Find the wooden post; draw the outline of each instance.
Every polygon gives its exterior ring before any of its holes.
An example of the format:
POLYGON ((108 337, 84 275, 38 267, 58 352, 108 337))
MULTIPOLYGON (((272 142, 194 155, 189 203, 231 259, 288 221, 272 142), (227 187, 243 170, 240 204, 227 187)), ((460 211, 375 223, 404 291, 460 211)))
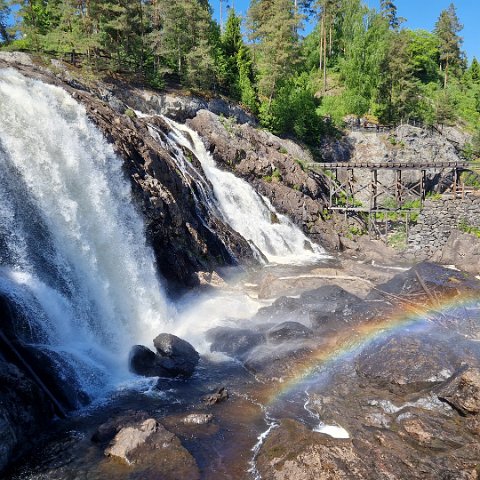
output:
POLYGON ((407 210, 405 218, 406 226, 405 224, 406 230, 406 240, 408 243, 409 233, 409 213, 407 210))
POLYGON ((397 168, 395 178, 396 176, 396 186, 395 184, 396 199, 399 207, 400 206, 402 205, 402 172, 399 168, 398 170, 397 168))
POLYGON ((426 197, 426 170, 422 170, 421 173, 420 190, 421 206, 422 204, 422 207, 426 197))
POLYGON ((453 191, 454 199, 458 198, 457 197, 457 191, 458 173, 457 168, 454 168, 454 176, 453 187, 453 191))

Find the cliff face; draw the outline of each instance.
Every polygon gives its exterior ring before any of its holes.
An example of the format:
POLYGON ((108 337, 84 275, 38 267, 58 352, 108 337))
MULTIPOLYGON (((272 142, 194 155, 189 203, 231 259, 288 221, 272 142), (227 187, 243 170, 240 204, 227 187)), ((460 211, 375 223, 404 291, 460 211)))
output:
POLYGON ((267 197, 273 205, 280 213, 288 215, 312 240, 320 243, 328 249, 338 248, 338 238, 330 223, 325 222, 325 205, 327 190, 322 177, 308 170, 305 164, 312 161, 310 153, 289 140, 283 140, 268 132, 254 128, 247 124, 238 125, 233 119, 220 117, 206 110, 200 110, 192 120, 187 121, 188 125, 199 133, 218 165, 245 179, 261 194, 267 197))
MULTIPOLYGON (((84 106, 89 117, 101 130, 120 156, 124 159, 124 169, 131 181, 133 194, 144 215, 148 239, 154 250, 159 271, 172 285, 187 286, 197 284, 196 272, 213 270, 222 266, 255 263, 249 243, 219 219, 211 215, 207 207, 196 202, 192 192, 196 188, 194 182, 185 178, 179 170, 172 151, 150 134, 149 126, 154 125, 157 130, 165 135, 169 133, 169 126, 159 118, 139 118, 126 108, 122 101, 113 94, 108 85, 98 83, 88 87, 71 78, 65 69, 55 75, 46 69, 33 65, 26 56, 1 54, 0 59, 0 68, 14 67, 26 76, 62 87, 84 106)), ((131 98, 135 98, 132 90, 131 98)))

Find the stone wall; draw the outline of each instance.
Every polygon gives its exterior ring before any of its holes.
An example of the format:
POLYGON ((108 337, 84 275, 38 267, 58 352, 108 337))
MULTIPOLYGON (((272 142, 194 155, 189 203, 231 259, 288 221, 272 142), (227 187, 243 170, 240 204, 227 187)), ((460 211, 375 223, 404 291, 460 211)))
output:
MULTIPOLYGON (((410 230, 408 245, 408 253, 412 254, 417 258, 422 260, 429 258, 440 258, 443 250, 453 232, 458 232, 461 223, 480 228, 480 197, 468 197, 464 199, 453 200, 446 197, 436 200, 427 200, 416 225, 410 230)), ((472 241, 477 240, 475 236, 471 235, 472 241)))

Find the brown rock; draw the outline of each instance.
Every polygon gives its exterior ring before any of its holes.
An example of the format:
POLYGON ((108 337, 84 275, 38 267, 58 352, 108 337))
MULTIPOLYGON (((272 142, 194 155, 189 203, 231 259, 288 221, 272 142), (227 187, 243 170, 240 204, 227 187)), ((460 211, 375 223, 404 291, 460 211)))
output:
POLYGON ((438 397, 439 399, 448 403, 462 415, 477 415, 480 411, 480 368, 475 368, 465 367, 457 372, 438 389, 438 397))

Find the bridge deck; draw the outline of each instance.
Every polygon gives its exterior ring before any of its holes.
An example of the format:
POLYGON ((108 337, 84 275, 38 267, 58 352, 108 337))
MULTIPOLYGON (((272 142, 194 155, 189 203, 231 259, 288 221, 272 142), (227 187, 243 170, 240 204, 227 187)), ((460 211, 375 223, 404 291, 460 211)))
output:
POLYGON ((454 161, 450 162, 421 162, 417 163, 397 162, 380 163, 364 162, 332 162, 326 163, 314 162, 310 162, 306 165, 311 168, 318 168, 330 170, 337 169, 370 169, 374 170, 381 169, 392 169, 396 170, 403 169, 413 170, 436 169, 449 169, 453 168, 462 169, 471 169, 475 167, 468 162, 462 161, 454 161))

